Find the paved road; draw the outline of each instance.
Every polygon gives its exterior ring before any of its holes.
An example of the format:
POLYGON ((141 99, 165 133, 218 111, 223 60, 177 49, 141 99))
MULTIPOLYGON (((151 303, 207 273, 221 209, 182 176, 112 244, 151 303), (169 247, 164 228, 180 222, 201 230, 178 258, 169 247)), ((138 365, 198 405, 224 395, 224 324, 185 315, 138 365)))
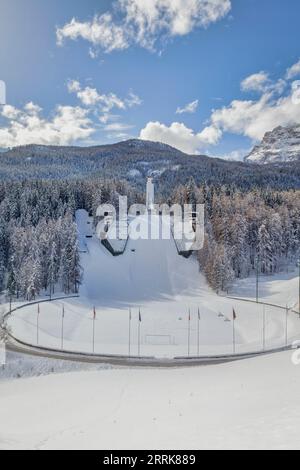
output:
POLYGON ((230 356, 199 357, 180 357, 172 359, 164 359, 139 357, 114 356, 96 355, 92 355, 80 353, 67 352, 52 350, 44 348, 39 348, 22 343, 10 337, 7 343, 7 349, 10 351, 38 357, 42 357, 50 359, 54 359, 95 364, 106 364, 118 366, 133 367, 149 367, 162 368, 189 367, 215 365, 243 360, 269 354, 281 352, 292 349, 289 347, 285 348, 281 348, 259 353, 251 353, 242 355, 230 356))

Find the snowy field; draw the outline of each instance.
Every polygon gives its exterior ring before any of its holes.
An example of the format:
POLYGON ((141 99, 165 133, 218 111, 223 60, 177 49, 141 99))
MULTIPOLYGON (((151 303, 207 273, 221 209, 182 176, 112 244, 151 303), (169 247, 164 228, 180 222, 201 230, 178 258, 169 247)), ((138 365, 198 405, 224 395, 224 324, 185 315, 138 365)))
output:
POLYGON ((0 449, 169 449, 299 449, 300 407, 299 397, 300 381, 300 368, 291 363, 291 353, 287 352, 230 364, 197 368, 168 370, 128 369, 70 373, 33 378, 0 382, 1 409, 0 432, 0 449))
MULTIPOLYGON (((0 365, 0 382, 15 379, 20 379, 44 376, 44 375, 57 374, 82 371, 108 370, 112 368, 112 366, 105 364, 92 364, 47 358, 12 352, 8 351, 6 355, 6 360, 5 367, 0 365)), ((0 398, 0 408, 1 406, 1 396, 0 398)))
MULTIPOLYGON (((199 339, 199 355, 228 354, 233 353, 233 307, 237 315, 235 325, 236 353, 261 351, 264 345, 263 332, 263 306, 219 296, 209 288, 195 258, 186 259, 178 255, 173 240, 129 240, 125 254, 115 258, 94 238, 86 238, 91 232, 91 221, 83 210, 77 214, 80 245, 82 249, 83 283, 80 290, 80 298, 41 304, 39 322, 39 344, 48 347, 89 353, 93 351, 93 307, 96 308, 97 318, 95 325, 95 353, 129 355, 129 323, 131 341, 131 355, 138 355, 139 309, 141 313, 141 356, 171 357, 188 356, 188 339, 190 327, 190 356, 197 356, 199 339), (129 322, 129 309, 132 309, 132 322, 129 322), (66 315, 62 324, 63 306, 66 315), (189 327, 189 310, 192 314, 189 327), (201 318, 198 323, 198 308, 201 318)), ((300 338, 300 321, 297 315, 290 313, 287 320, 285 311, 272 307, 265 307, 265 349, 286 346, 286 323, 288 328, 288 343, 300 338)), ((260 284, 260 298, 265 301, 291 307, 297 304, 298 280, 295 272, 271 278, 262 278, 260 284)), ((31 306, 15 313, 8 323, 17 337, 31 344, 37 344, 37 306, 31 306)), ((236 284, 230 295, 255 299, 255 279, 249 279, 236 284)), ((156 222, 158 226, 161 220, 157 217, 156 222)))

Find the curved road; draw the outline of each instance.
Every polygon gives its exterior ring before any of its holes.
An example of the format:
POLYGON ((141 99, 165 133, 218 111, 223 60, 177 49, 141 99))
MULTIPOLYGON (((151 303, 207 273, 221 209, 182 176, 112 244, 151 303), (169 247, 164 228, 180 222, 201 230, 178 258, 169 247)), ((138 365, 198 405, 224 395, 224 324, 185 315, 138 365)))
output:
POLYGON ((157 367, 161 368, 201 366, 214 365, 238 361, 252 358, 291 350, 292 346, 285 347, 261 352, 223 356, 187 357, 179 357, 172 359, 160 359, 152 357, 135 357, 100 355, 95 355, 50 349, 35 346, 27 344, 15 338, 7 331, 8 339, 6 344, 7 350, 23 354, 51 359, 55 359, 94 364, 108 364, 117 366, 138 367, 157 367))

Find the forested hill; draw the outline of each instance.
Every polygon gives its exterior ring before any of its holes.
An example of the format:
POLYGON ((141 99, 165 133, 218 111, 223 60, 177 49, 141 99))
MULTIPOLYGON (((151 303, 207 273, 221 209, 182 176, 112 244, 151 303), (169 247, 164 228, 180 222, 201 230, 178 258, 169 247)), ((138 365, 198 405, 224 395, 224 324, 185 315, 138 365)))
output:
POLYGON ((195 156, 187 155, 167 145, 151 142, 136 140, 132 140, 116 144, 85 148, 79 147, 62 147, 33 145, 22 147, 17 147, 9 151, 0 153, 0 179, 4 180, 13 179, 61 179, 96 176, 129 180, 134 186, 144 187, 146 176, 152 176, 156 177, 156 183, 162 192, 166 192, 180 184, 186 183, 192 174, 197 184, 220 185, 234 185, 246 190, 256 187, 269 187, 275 189, 300 189, 300 162, 263 166, 241 162, 231 162, 199 155, 195 156))

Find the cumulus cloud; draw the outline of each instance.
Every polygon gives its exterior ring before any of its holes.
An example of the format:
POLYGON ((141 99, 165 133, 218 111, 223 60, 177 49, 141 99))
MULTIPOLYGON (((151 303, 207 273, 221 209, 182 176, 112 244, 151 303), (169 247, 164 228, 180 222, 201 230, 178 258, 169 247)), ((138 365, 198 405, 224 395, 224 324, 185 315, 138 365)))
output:
POLYGON ((20 109, 10 105, 6 105, 1 108, 0 115, 4 123, 0 129, 0 147, 13 147, 31 144, 52 145, 68 145, 82 142, 87 143, 96 131, 110 132, 116 136, 120 135, 125 136, 124 132, 133 126, 119 122, 121 117, 117 114, 113 114, 112 109, 125 110, 140 105, 143 101, 131 90, 125 99, 121 99, 115 93, 101 94, 97 89, 90 87, 82 87, 79 81, 74 80, 67 83, 68 91, 75 94, 80 102, 80 106, 68 106, 58 105, 49 117, 44 117, 42 108, 33 102, 28 103, 20 109))
POLYGON ((211 118, 211 126, 219 128, 222 132, 228 132, 243 135, 255 141, 261 140, 265 133, 273 129, 278 126, 289 126, 300 122, 299 87, 295 81, 292 85, 288 95, 278 98, 274 98, 273 94, 268 92, 263 94, 257 101, 249 101, 235 100, 227 107, 213 111, 211 118))
MULTIPOLYGON (((107 53, 117 50, 123 50, 135 44, 148 49, 153 49, 157 40, 168 37, 183 36, 188 34, 198 27, 207 27, 211 24, 225 17, 231 9, 231 0, 149 0, 145 1, 137 0, 117 0, 114 4, 115 17, 112 13, 97 15, 90 21, 79 21, 74 18, 56 31, 58 44, 62 45, 66 39, 75 40, 80 38, 85 40, 107 53)), ((95 55, 94 48, 91 55, 95 55)))
POLYGON ((144 129, 141 130, 139 139, 165 143, 172 146, 186 153, 191 154, 199 153, 200 149, 205 145, 215 143, 215 140, 218 136, 218 129, 214 131, 210 129, 205 129, 200 133, 196 133, 187 127, 182 123, 175 122, 170 125, 172 126, 167 126, 159 122, 149 122, 144 129))
POLYGON ((197 111, 199 104, 199 100, 196 100, 188 104, 184 107, 182 108, 178 107, 176 111, 176 114, 194 113, 197 111))
POLYGON ((31 144, 52 145, 67 145, 81 141, 86 141, 95 131, 91 121, 88 116, 88 110, 79 107, 65 106, 57 106, 56 110, 51 118, 47 119, 42 116, 42 109, 33 103, 27 103, 22 110, 8 105, 3 107, 1 114, 2 117, 8 120, 7 124, 0 128, 0 147, 11 147, 31 144))
POLYGON ((286 75, 286 79, 289 80, 293 79, 298 76, 300 76, 300 60, 288 69, 286 75))

